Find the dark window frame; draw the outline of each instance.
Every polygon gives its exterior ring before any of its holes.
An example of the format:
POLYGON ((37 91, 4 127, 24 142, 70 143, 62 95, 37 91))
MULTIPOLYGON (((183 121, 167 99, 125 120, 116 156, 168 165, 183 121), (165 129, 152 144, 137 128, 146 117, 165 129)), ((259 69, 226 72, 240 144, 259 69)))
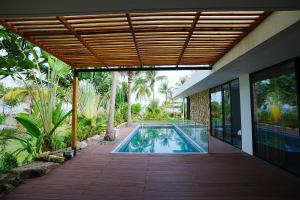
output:
POLYGON ((300 57, 296 57, 276 64, 265 68, 261 70, 249 74, 250 89, 251 107, 251 119, 252 135, 252 139, 253 155, 258 158, 263 160, 292 174, 296 176, 300 177, 299 175, 294 172, 287 169, 280 165, 270 161, 262 157, 257 155, 256 149, 255 146, 256 144, 255 139, 256 135, 255 126, 254 102, 254 89, 253 84, 258 81, 264 79, 255 77, 258 74, 264 74, 261 76, 264 76, 269 73, 272 72, 271 77, 269 74, 269 78, 277 76, 276 75, 276 74, 280 75, 290 73, 286 70, 283 74, 282 72, 284 71, 284 67, 289 64, 293 64, 294 71, 295 75, 296 87, 297 96, 298 110, 299 132, 299 136, 300 134, 300 93, 299 95, 300 90, 299 86, 300 82, 300 57))
MULTIPOLYGON (((228 84, 229 85, 230 97, 230 107, 231 117, 230 115, 231 121, 231 125, 232 127, 232 95, 231 86, 231 82, 236 81, 240 82, 239 81, 239 77, 235 79, 231 80, 216 86, 209 89, 209 105, 210 113, 209 111, 210 117, 210 136, 211 136, 234 147, 240 149, 242 149, 242 144, 240 147, 233 144, 233 139, 232 134, 233 136, 232 129, 231 127, 231 137, 230 139, 231 141, 229 142, 224 139, 225 123, 225 116, 223 98, 224 100, 224 91, 223 86, 228 84), (219 87, 220 89, 221 87, 222 103, 222 126, 223 130, 222 139, 221 139, 217 137, 212 134, 212 120, 211 103, 211 94, 215 92, 214 90, 219 87)), ((242 138, 241 139, 242 141, 242 138)))

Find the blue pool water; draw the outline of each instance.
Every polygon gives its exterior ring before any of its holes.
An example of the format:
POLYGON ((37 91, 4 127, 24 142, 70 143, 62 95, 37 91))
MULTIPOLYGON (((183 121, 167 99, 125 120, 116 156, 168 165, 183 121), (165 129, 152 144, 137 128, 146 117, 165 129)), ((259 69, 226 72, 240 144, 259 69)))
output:
POLYGON ((172 125, 168 126, 155 126, 141 126, 132 133, 130 134, 129 138, 122 143, 115 151, 117 152, 138 153, 174 153, 197 152, 205 152, 201 148, 189 141, 183 133, 172 125))

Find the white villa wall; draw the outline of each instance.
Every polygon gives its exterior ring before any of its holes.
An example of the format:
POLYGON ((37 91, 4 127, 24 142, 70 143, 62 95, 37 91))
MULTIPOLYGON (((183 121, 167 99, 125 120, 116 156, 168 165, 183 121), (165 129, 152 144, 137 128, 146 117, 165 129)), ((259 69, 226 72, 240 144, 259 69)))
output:
POLYGON ((251 155, 253 155, 253 151, 252 130, 252 126, 251 105, 251 100, 250 89, 251 91, 249 74, 244 74, 239 77, 240 91, 240 101, 241 117, 241 121, 242 141, 242 150, 247 153, 251 155))

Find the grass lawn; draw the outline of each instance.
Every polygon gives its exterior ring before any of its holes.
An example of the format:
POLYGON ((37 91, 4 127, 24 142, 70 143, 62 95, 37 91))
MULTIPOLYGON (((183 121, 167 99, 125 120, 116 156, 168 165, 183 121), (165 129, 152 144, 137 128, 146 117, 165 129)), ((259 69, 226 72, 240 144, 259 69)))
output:
MULTIPOLYGON (((19 148, 22 147, 20 143, 17 141, 12 140, 10 141, 9 141, 5 147, 4 152, 12 153, 19 148)), ((22 152, 16 157, 19 165, 21 165, 28 154, 26 152, 22 152)))

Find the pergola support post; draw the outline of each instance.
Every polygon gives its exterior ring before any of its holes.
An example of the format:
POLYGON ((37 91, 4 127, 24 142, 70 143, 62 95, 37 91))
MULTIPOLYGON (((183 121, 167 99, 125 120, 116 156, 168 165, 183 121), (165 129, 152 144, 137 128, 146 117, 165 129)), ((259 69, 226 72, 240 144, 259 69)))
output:
POLYGON ((73 72, 73 84, 72 82, 73 91, 72 96, 73 94, 72 101, 72 141, 71 146, 74 151, 74 157, 76 154, 77 136, 77 107, 78 89, 78 73, 75 69, 73 72))

